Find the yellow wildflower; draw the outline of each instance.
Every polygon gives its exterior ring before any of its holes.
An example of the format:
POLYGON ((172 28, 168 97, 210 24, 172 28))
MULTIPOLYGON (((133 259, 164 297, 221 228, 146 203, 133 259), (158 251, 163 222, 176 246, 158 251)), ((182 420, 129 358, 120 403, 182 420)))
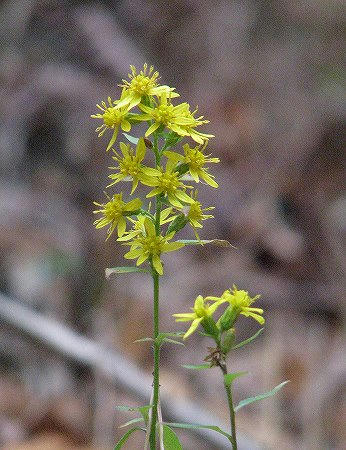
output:
POLYGON ((111 158, 118 162, 118 167, 108 167, 111 169, 119 169, 118 173, 109 175, 109 179, 115 180, 106 187, 109 187, 117 183, 122 180, 129 178, 133 181, 131 193, 132 195, 135 190, 139 181, 146 180, 150 181, 151 179, 146 176, 148 169, 150 174, 150 168, 147 168, 141 164, 146 154, 146 147, 143 138, 140 138, 136 147, 136 152, 131 148, 130 144, 126 144, 122 142, 119 144, 122 155, 122 157, 113 149, 114 156, 111 158))
POLYGON ((185 186, 179 179, 179 174, 174 167, 175 165, 172 161, 168 160, 166 165, 166 169, 161 168, 148 170, 147 173, 151 177, 147 177, 142 183, 155 188, 145 196, 148 198, 161 194, 167 195, 168 201, 174 206, 181 209, 183 206, 182 202, 191 204, 193 201, 183 190, 190 186, 185 186))
POLYGON ((217 189, 218 185, 214 180, 214 176, 208 173, 208 169, 203 166, 208 163, 216 163, 220 162, 219 158, 210 158, 210 155, 205 155, 203 152, 207 144, 205 141, 204 146, 198 145, 192 148, 187 144, 183 145, 184 155, 179 154, 175 152, 169 151, 164 152, 165 156, 173 161, 179 162, 187 165, 190 173, 195 182, 199 182, 199 178, 201 178, 209 185, 217 189))
MULTIPOLYGON (((128 241, 141 234, 146 234, 144 223, 145 224, 146 215, 142 214, 138 216, 137 220, 135 220, 130 217, 129 216, 129 220, 133 223, 133 227, 131 231, 126 231, 123 236, 118 238, 117 240, 123 242, 128 241)), ((169 217, 173 209, 172 207, 168 207, 161 211, 160 216, 160 225, 162 225, 173 220, 176 216, 169 217)))
POLYGON ((181 136, 191 136, 196 142, 203 143, 208 138, 214 136, 195 132, 194 127, 210 122, 206 120, 202 120, 203 116, 197 118, 193 117, 197 110, 191 113, 190 110, 189 104, 185 102, 175 106, 172 103, 165 92, 161 94, 160 102, 153 107, 151 107, 140 104, 139 107, 145 114, 138 116, 138 120, 155 121, 148 129, 145 134, 146 138, 160 127, 163 126, 168 128, 181 136))
MULTIPOLYGON (((109 142, 106 150, 108 151, 112 146, 116 140, 120 126, 124 132, 129 132, 131 129, 131 124, 129 120, 129 107, 127 106, 119 108, 113 104, 118 102, 112 102, 111 97, 108 97, 108 106, 106 102, 102 101, 100 106, 98 103, 97 106, 102 112, 97 114, 91 115, 91 118, 102 119, 104 123, 95 130, 98 134, 99 137, 103 135, 107 129, 113 129, 114 131, 110 141, 109 142)), ((123 94, 120 100, 121 101, 123 94)))
POLYGON ((104 216, 94 221, 94 224, 97 229, 110 225, 107 232, 108 235, 106 241, 109 238, 117 226, 118 237, 123 236, 126 230, 126 221, 124 216, 129 215, 133 212, 135 212, 141 207, 142 203, 139 198, 134 199, 127 203, 122 200, 122 193, 119 194, 115 194, 107 203, 103 204, 92 202, 97 206, 101 207, 102 209, 93 211, 94 214, 102 213, 104 216))
POLYGON ((122 80, 124 84, 118 85, 124 88, 124 94, 122 100, 115 106, 118 108, 126 106, 130 109, 136 106, 140 103, 143 96, 155 96, 160 97, 164 92, 172 98, 180 95, 172 91, 175 89, 165 85, 158 85, 157 81, 159 77, 159 73, 157 71, 153 72, 154 69, 152 65, 147 72, 148 66, 145 62, 142 70, 138 74, 136 68, 130 64, 131 74, 128 74, 130 81, 122 80))
POLYGON ((136 266, 140 265, 147 260, 151 259, 153 266, 159 275, 163 275, 163 268, 160 256, 163 253, 177 250, 184 246, 184 244, 179 242, 167 242, 174 237, 174 233, 171 233, 166 236, 156 235, 156 232, 154 224, 149 218, 145 217, 143 221, 144 229, 133 238, 132 242, 124 243, 131 246, 130 251, 125 254, 123 258, 130 259, 137 259, 136 266))
POLYGON ((184 340, 188 337, 197 329, 199 324, 205 319, 211 318, 213 314, 219 306, 220 302, 216 302, 212 304, 206 302, 206 298, 204 298, 200 295, 196 298, 193 309, 192 307, 192 313, 183 313, 173 314, 177 322, 185 322, 192 321, 190 328, 187 331, 184 336, 184 340))
POLYGON ((218 304, 228 302, 232 309, 233 313, 234 321, 239 314, 243 315, 246 317, 251 317, 263 326, 265 320, 262 316, 264 310, 260 308, 252 308, 251 306, 261 295, 256 295, 255 297, 251 298, 246 290, 238 290, 234 284, 232 290, 225 290, 221 297, 206 297, 209 299, 218 302, 218 304))
POLYGON ((203 226, 201 222, 207 219, 215 217, 210 214, 204 214, 204 211, 209 211, 214 209, 214 207, 210 207, 202 208, 201 203, 197 199, 198 194, 195 190, 191 195, 193 202, 186 207, 187 211, 186 217, 193 229, 197 239, 200 240, 200 238, 197 232, 196 228, 202 228, 203 226))

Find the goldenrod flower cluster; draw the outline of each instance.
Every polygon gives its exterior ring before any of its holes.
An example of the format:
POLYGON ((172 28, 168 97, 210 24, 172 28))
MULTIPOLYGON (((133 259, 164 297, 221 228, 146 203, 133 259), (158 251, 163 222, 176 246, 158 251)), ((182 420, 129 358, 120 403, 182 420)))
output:
POLYGON ((208 296, 203 298, 200 294, 196 299, 191 313, 183 313, 173 314, 177 322, 192 321, 191 325, 185 334, 184 339, 191 335, 198 327, 200 323, 207 333, 211 334, 216 340, 220 340, 222 333, 232 329, 240 314, 246 317, 251 317, 262 325, 266 322, 263 316, 263 309, 250 307, 260 296, 250 297, 247 291, 238 289, 234 284, 233 288, 225 291, 220 297, 208 296), (229 304, 217 322, 211 317, 224 302, 229 304))
POLYGON ((155 213, 151 213, 149 204, 145 207, 141 199, 137 198, 127 201, 123 192, 108 195, 106 203, 94 203, 100 208, 93 212, 101 215, 94 223, 97 229, 108 226, 107 240, 117 228, 118 240, 124 245, 130 245, 130 250, 123 256, 127 259, 135 259, 137 266, 147 261, 158 274, 163 275, 161 254, 177 250, 185 244, 172 239, 188 223, 201 243, 196 228, 202 228, 202 222, 214 216, 205 213, 214 207, 204 208, 197 198, 197 190, 186 182, 202 183, 215 188, 219 187, 209 169, 209 164, 218 163, 219 159, 205 153, 208 142, 213 135, 200 131, 199 127, 208 123, 202 116, 197 116, 197 109, 192 110, 187 102, 178 102, 179 95, 173 87, 159 84, 159 73, 145 63, 141 71, 132 66, 127 80, 122 80, 120 96, 117 100, 111 97, 97 105, 100 112, 90 117, 103 121, 96 130, 101 138, 109 129, 111 132, 106 151, 110 151, 113 162, 107 188, 113 188, 121 182, 131 182, 130 196, 133 196, 139 185, 150 188, 146 195, 147 200, 155 198, 155 213), (125 132, 123 141, 116 144, 120 129, 125 132), (126 133, 132 131, 136 126, 139 130, 136 137, 126 133), (180 144, 184 138, 189 142, 180 144))

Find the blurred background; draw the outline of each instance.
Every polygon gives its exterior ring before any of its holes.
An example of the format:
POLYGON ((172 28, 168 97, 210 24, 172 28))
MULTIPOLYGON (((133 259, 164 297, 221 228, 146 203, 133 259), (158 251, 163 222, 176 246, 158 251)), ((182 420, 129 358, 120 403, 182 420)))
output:
MULTIPOLYGON (((115 410, 115 405, 143 405, 149 403, 152 359, 149 345, 132 341, 151 334, 151 281, 143 274, 104 277, 105 268, 123 264, 123 249, 112 240, 105 243, 105 230, 93 230, 92 200, 103 201, 110 159, 104 151, 109 133, 99 140, 94 130, 98 124, 90 118, 100 100, 118 96, 121 78, 126 78, 130 63, 140 68, 146 61, 161 73, 161 82, 175 87, 182 97, 211 121, 202 131, 215 134, 208 148, 223 161, 213 170, 221 187, 217 190, 201 186, 200 198, 205 206, 215 205, 215 219, 204 222, 202 238, 226 238, 238 248, 184 248, 167 259, 162 285, 162 330, 182 330, 170 314, 186 311, 197 295, 219 295, 234 283, 253 294, 263 294, 257 306, 265 308, 266 330, 255 343, 236 352, 229 363, 232 371, 247 370, 249 375, 238 380, 235 401, 268 390, 285 379, 292 380, 277 396, 242 409, 238 417, 240 449, 344 449, 346 405, 343 395, 345 368, 343 353, 343 297, 345 217, 345 195, 343 189, 343 14, 342 0, 173 0, 169 1, 121 0, 5 0, 0 3, 0 282, 0 447, 6 449, 109 449, 122 434, 118 426, 135 416, 115 410)), ((162 398, 165 420, 227 424, 227 411, 220 376, 216 371, 186 371, 181 363, 201 364, 208 343, 196 334, 183 346, 165 346, 162 351, 162 398)), ((223 449, 227 445, 210 431, 205 437, 179 431, 185 449, 223 449)), ((257 331, 256 322, 240 321, 239 340, 257 331)), ((140 449, 143 436, 137 435, 128 442, 128 449, 140 449)))

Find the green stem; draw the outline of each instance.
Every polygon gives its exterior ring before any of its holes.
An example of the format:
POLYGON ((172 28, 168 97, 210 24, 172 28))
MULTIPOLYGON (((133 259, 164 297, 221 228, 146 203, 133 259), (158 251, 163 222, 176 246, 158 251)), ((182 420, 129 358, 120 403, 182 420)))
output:
MULTIPOLYGON (((159 369, 160 349, 160 345, 158 341, 159 329, 159 275, 156 271, 151 260, 151 269, 153 281, 154 294, 153 315, 153 320, 154 356, 153 385, 153 399, 151 420, 149 442, 150 446, 150 450, 155 450, 156 446, 156 429, 158 405, 159 393, 159 369)), ((156 198, 155 225, 156 235, 160 234, 161 197, 159 194, 156 198)), ((153 151, 154 149, 156 167, 158 167, 160 163, 161 156, 160 156, 157 144, 157 137, 154 133, 153 151)))
MULTIPOLYGON (((235 414, 233 402, 232 391, 232 384, 226 384, 224 381, 224 386, 226 391, 229 409, 231 426, 232 444, 232 448, 233 450, 237 450, 236 428, 235 418, 235 414)), ((225 375, 227 374, 227 367, 225 363, 219 366, 224 376, 225 375)))
POLYGON ((154 288, 154 353, 154 359, 153 382, 153 399, 151 419, 151 424, 149 441, 151 450, 155 450, 156 446, 156 431, 157 413, 159 393, 159 368, 160 346, 157 339, 159 332, 159 276, 152 264, 151 265, 154 288))

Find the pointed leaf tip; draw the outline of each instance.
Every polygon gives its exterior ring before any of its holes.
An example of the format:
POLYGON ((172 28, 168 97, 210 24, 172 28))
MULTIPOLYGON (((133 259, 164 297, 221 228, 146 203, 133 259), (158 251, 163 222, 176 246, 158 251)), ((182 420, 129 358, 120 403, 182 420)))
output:
POLYGON ((122 267, 106 268, 105 271, 105 275, 106 279, 110 279, 109 278, 112 274, 116 274, 135 273, 139 273, 137 272, 146 273, 150 273, 148 270, 136 267, 130 266, 124 266, 122 267))
POLYGON ((234 408, 235 412, 236 412, 243 407, 257 401, 270 397, 274 395, 283 387, 288 383, 291 381, 287 380, 274 387, 271 391, 270 391, 263 393, 253 397, 250 397, 240 401, 238 405, 234 408))
POLYGON ((137 144, 139 140, 139 138, 137 138, 128 134, 128 133, 123 132, 122 134, 125 136, 128 141, 135 145, 137 145, 137 144))
POLYGON ((240 348, 247 344, 251 342, 258 336, 263 332, 264 328, 264 327, 260 329, 259 329, 254 335, 247 339, 233 346, 232 345, 232 350, 240 348))
POLYGON ((189 364, 185 364, 181 366, 187 369, 196 370, 202 370, 211 368, 210 363, 207 363, 203 364, 197 365, 189 364))
POLYGON ((164 424, 163 427, 163 435, 164 449, 167 450, 183 450, 183 448, 176 434, 168 425, 164 424))
POLYGON ((175 242, 180 242, 185 244, 186 245, 200 245, 209 244, 221 247, 228 247, 237 248, 233 245, 229 241, 220 239, 200 240, 180 239, 182 240, 178 240, 175 242))
POLYGON ((115 446, 114 449, 115 450, 119 450, 123 448, 123 446, 127 441, 131 435, 133 433, 138 430, 141 430, 141 428, 137 427, 133 427, 135 428, 132 428, 125 433, 115 446))

